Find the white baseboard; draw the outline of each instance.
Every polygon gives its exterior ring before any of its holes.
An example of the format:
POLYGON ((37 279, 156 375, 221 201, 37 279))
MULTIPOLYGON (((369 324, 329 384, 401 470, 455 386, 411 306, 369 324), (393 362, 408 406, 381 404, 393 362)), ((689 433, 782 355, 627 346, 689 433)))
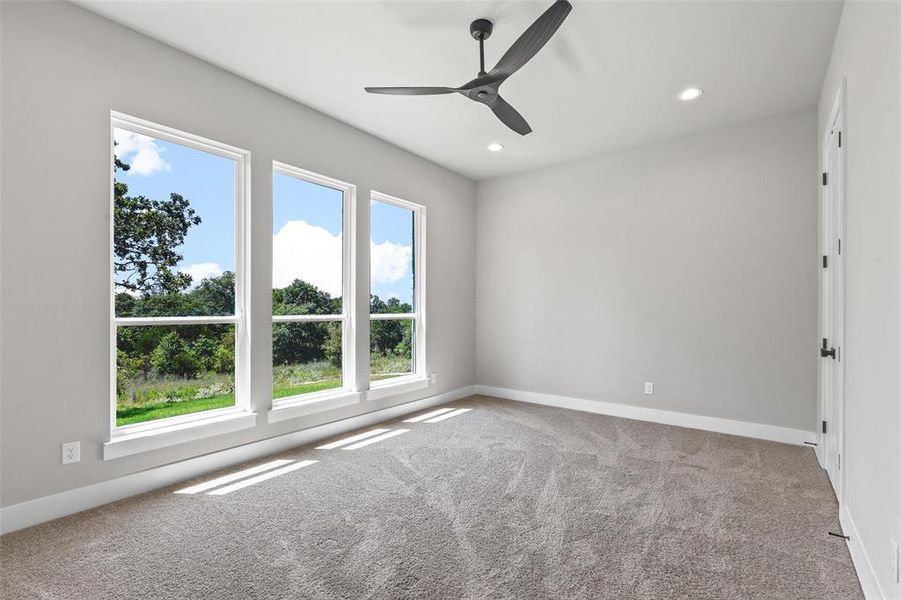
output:
POLYGON ((849 551, 866 600, 884 600, 888 597, 883 592, 879 584, 877 577, 865 548, 861 541, 858 531, 846 504, 840 508, 839 514, 842 532, 850 538, 847 542, 849 551))
POLYGON ((173 484, 211 472, 354 430, 434 406, 460 399, 474 394, 474 386, 467 386, 455 390, 364 414, 186 460, 13 505, 0 508, 0 533, 7 533, 173 484))
POLYGON ((562 408, 696 429, 798 445, 817 441, 815 432, 778 426, 733 420, 623 404, 599 401, 480 385, 475 385, 476 393, 483 395, 562 408))

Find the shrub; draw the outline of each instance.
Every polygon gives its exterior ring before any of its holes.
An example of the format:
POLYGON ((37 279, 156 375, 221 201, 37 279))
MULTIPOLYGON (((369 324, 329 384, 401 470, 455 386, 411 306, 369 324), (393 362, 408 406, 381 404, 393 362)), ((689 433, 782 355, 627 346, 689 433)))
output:
POLYGON ((186 342, 174 331, 163 336, 156 348, 152 351, 151 362, 153 367, 160 375, 175 375, 188 378, 195 376, 201 366, 195 355, 190 350, 186 342))
POLYGON ((324 349, 325 357, 332 366, 340 369, 342 366, 342 327, 341 323, 329 323, 328 332, 328 336, 324 344, 324 349))
POLYGON ((220 341, 214 338, 204 336, 197 339, 191 346, 191 351, 196 359, 200 368, 206 371, 211 371, 216 370, 216 355, 220 347, 220 341))

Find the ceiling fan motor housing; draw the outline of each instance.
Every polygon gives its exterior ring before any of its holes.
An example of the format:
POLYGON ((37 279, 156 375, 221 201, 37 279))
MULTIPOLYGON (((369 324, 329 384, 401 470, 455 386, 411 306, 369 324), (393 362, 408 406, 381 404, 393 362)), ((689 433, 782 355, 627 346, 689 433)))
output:
POLYGON ((493 30, 493 24, 490 20, 484 19, 477 19, 470 24, 470 32, 473 38, 480 41, 484 41, 490 37, 493 30))

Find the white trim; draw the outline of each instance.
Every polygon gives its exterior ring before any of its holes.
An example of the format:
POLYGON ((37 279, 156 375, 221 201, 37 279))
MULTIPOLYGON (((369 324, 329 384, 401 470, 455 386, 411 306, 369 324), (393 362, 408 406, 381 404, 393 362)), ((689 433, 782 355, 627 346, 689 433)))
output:
MULTIPOLYGON (((117 327, 124 326, 223 324, 235 326, 234 407, 246 415, 250 409, 250 333, 249 328, 250 296, 248 292, 250 280, 250 212, 248 208, 251 201, 251 153, 246 150, 119 112, 110 110, 110 221, 109 225, 110 321, 109 341, 110 355, 110 384, 109 443, 121 444, 133 429, 127 426, 119 427, 117 421, 116 377, 117 373, 117 327), (234 161, 234 185, 235 315, 120 318, 116 316, 115 297, 115 258, 114 251, 115 229, 115 171, 114 132, 116 128, 148 136, 234 161)), ((184 428, 185 418, 175 417, 154 420, 147 424, 162 434, 158 441, 166 440, 172 430, 184 428)), ((111 451, 111 457, 122 456, 111 451)))
POLYGON ((272 318, 273 323, 315 322, 341 322, 345 320, 345 315, 329 315, 307 314, 305 315, 273 315, 272 318))
MULTIPOLYGON (((413 374, 419 378, 428 378, 427 349, 426 291, 426 251, 427 247, 426 226, 427 210, 425 206, 373 190, 370 191, 370 202, 378 202, 413 211, 413 264, 414 278, 413 313, 370 313, 370 321, 377 320, 409 319, 413 321, 413 374)), ((374 397, 367 395, 367 399, 382 397, 378 392, 374 397)), ((379 387, 370 384, 370 388, 379 387)))
POLYGON ((117 326, 151 326, 174 325, 192 325, 215 324, 237 324, 241 321, 240 317, 232 315, 224 316, 186 316, 164 317, 119 317, 115 319, 117 326))
POLYGON ((389 320, 414 320, 418 317, 415 312, 413 313, 370 313, 370 321, 389 320))
POLYGON ((839 514, 842 532, 850 538, 847 542, 849 552, 859 580, 864 595, 867 600, 884 600, 888 597, 881 588, 874 568, 868 556, 848 507, 846 503, 840 507, 839 514))
POLYGON ((110 441, 103 443, 103 460, 109 460, 205 438, 250 428, 256 426, 256 414, 242 410, 186 422, 172 423, 168 420, 158 420, 159 424, 165 421, 166 425, 154 427, 123 434, 118 433, 112 436, 110 441))
POLYGON ((473 395, 475 386, 467 386, 458 389, 349 418, 174 463, 75 489, 0 508, 0 533, 6 533, 79 512, 131 496, 192 479, 202 475, 321 440, 473 395))
POLYGON ((267 423, 273 423, 348 406, 360 403, 363 395, 359 392, 350 392, 346 389, 339 389, 305 394, 274 400, 272 409, 267 412, 267 423))
POLYGON ((815 440, 815 432, 772 425, 740 421, 609 402, 599 401, 480 385, 476 385, 476 394, 593 413, 728 434, 797 445, 815 440))
MULTIPOLYGON (((342 315, 272 315, 272 323, 309 322, 342 322, 342 389, 357 391, 360 387, 356 374, 356 264, 357 256, 356 247, 357 192, 356 185, 277 161, 272 161, 272 176, 281 175, 341 192, 342 196, 342 285, 341 293, 342 315)), ((272 413, 269 417, 279 420, 327 409, 331 407, 322 407, 302 413, 297 410, 281 413, 272 413)), ((275 409, 289 399, 272 400, 271 406, 275 409)), ((302 395, 291 398, 309 397, 315 401, 315 396, 302 395)), ((270 200, 274 208, 275 198, 274 191, 270 200)), ((289 405, 298 408, 297 402, 289 405)), ((347 405, 338 403, 332 407, 347 405)))
POLYGON ((197 150, 218 155, 237 161, 246 160, 250 155, 249 151, 224 143, 133 116, 118 111, 110 110, 111 126, 121 128, 150 137, 160 139, 197 150))
POLYGON ((846 228, 846 150, 849 136, 845 124, 847 81, 843 78, 836 92, 831 111, 820 140, 821 160, 821 171, 828 173, 828 185, 820 186, 819 221, 819 248, 821 255, 828 256, 828 269, 818 265, 818 341, 826 338, 839 355, 837 360, 818 359, 817 438, 817 457, 820 464, 826 471, 840 505, 844 502, 845 466, 842 459, 845 453, 844 435, 845 413, 844 365, 848 355, 845 339, 845 314, 846 294, 844 257, 847 253, 848 243, 846 228), (828 433, 823 435, 821 424, 825 420, 828 424, 828 433), (843 141, 840 148, 836 139, 839 135, 843 141), (841 254, 837 251, 841 243, 841 254))
POLYGON ((366 393, 366 401, 380 399, 403 393, 427 388, 430 384, 429 377, 423 377, 413 374, 413 375, 390 378, 371 382, 370 389, 366 393))

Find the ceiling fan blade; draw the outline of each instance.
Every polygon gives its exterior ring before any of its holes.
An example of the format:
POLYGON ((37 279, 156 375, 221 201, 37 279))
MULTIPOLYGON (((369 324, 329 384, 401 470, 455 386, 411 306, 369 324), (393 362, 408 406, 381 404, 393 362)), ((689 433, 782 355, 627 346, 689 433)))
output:
POLYGON ((396 95, 407 95, 412 96, 431 95, 448 94, 457 92, 456 88, 438 87, 364 87, 365 91, 373 94, 396 95))
POLYGON ((568 0, 558 0, 537 19, 513 44, 501 58, 489 74, 495 76, 508 77, 523 66, 547 43, 570 13, 572 6, 568 0))
POLYGON ((523 135, 529 134, 532 130, 528 123, 520 113, 502 98, 498 94, 488 105, 497 117, 506 125, 518 134, 523 135))

